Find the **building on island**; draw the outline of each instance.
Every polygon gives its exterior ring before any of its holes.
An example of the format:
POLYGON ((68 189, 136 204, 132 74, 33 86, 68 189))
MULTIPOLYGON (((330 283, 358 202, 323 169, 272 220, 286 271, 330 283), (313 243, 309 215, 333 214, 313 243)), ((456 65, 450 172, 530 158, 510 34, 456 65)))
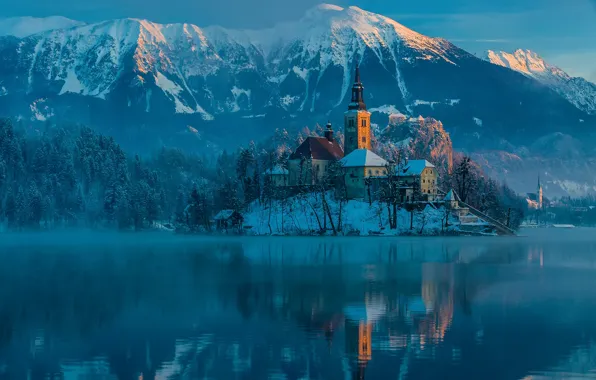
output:
POLYGON ((452 188, 443 199, 443 201, 446 207, 450 209, 458 209, 459 207, 459 203, 460 201, 458 196, 452 188))
POLYGON ((388 162, 370 150, 364 149, 358 149, 353 151, 342 159, 340 162, 344 169, 346 193, 348 199, 362 198, 368 200, 374 196, 380 186, 380 181, 386 179, 388 162))
POLYGON ((406 188, 406 196, 407 200, 413 199, 415 188, 420 190, 422 200, 431 201, 435 201, 438 196, 438 172, 435 166, 426 160, 409 160, 398 175, 403 182, 406 188))
POLYGON ((288 162, 289 170, 289 186, 313 185, 319 182, 324 176, 330 164, 344 158, 344 152, 338 141, 334 138, 331 123, 328 123, 325 133, 325 137, 308 137, 291 155, 288 162))
MULTIPOLYGON (((269 173, 273 182, 280 186, 284 183, 291 187, 316 185, 323 179, 332 163, 339 161, 344 171, 347 199, 370 199, 378 194, 384 181, 388 180, 389 175, 397 177, 399 183, 402 202, 421 201, 435 201, 437 197, 438 172, 434 165, 425 160, 411 160, 398 172, 387 173, 392 164, 372 151, 371 113, 367 109, 364 99, 364 88, 360 76, 360 68, 356 66, 354 83, 352 87, 351 100, 344 115, 344 149, 334 137, 331 123, 327 124, 324 137, 309 137, 289 156, 287 178, 283 170, 269 173)), ((411 120, 417 123, 425 121, 421 118, 411 120)))

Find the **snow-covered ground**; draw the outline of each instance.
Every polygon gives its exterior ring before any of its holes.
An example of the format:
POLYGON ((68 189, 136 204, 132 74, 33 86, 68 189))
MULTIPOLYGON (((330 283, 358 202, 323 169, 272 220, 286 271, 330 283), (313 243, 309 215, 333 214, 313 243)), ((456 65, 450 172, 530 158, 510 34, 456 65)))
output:
MULTIPOLYGON (((459 232, 459 223, 456 217, 450 215, 449 220, 450 227, 446 230, 442 229, 443 222, 445 218, 445 210, 426 206, 425 211, 415 211, 413 218, 413 229, 410 229, 410 212, 404 209, 398 211, 397 229, 391 230, 389 225, 388 212, 386 204, 377 202, 370 203, 358 200, 351 200, 343 205, 341 218, 343 227, 341 234, 347 234, 351 231, 359 231, 360 236, 382 235, 404 235, 408 234, 423 235, 436 235, 442 232, 459 232)), ((320 230, 320 226, 326 226, 330 235, 334 232, 329 218, 325 221, 321 198, 319 194, 303 194, 283 200, 274 200, 270 208, 268 203, 263 204, 253 203, 245 216, 244 226, 251 226, 250 232, 257 235, 306 235, 316 233, 320 230)), ((327 194, 327 198, 333 219, 333 224, 337 229, 340 219, 340 204, 334 200, 332 194, 327 194)))

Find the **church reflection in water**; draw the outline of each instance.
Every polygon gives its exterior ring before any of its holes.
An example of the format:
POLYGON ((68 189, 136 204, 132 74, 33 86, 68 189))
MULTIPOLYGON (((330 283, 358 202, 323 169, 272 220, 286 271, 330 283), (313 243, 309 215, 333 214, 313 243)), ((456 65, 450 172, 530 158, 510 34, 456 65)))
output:
POLYGON ((330 244, 322 239, 305 242, 254 240, 247 242, 218 242, 140 249, 135 252, 117 248, 90 250, 83 256, 75 248, 64 248, 51 253, 33 250, 10 257, 0 269, 0 379, 60 377, 138 379, 197 378, 351 378, 355 379, 414 378, 452 378, 517 379, 564 364, 570 355, 576 362, 593 360, 591 340, 596 339, 595 296, 585 290, 596 284, 591 272, 548 270, 549 258, 556 258, 560 253, 538 245, 518 244, 493 246, 439 242, 423 243, 381 241, 358 246, 351 241, 330 244), (565 301, 570 293, 584 300, 570 305, 565 301), (551 310, 565 310, 565 318, 554 314, 551 310))

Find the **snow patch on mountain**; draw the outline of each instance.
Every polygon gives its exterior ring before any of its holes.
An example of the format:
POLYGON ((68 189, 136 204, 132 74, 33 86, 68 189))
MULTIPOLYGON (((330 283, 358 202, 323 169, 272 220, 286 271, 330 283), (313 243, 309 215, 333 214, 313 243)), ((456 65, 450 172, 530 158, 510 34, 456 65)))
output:
POLYGON ((181 87, 166 77, 165 75, 158 71, 155 78, 156 85, 165 93, 175 102, 175 113, 181 113, 192 114, 198 111, 183 103, 179 97, 179 95, 183 90, 181 87))
POLYGON ((368 111, 372 113, 376 112, 385 114, 389 115, 394 114, 399 114, 400 112, 396 107, 395 105, 384 105, 382 106, 368 109, 370 110, 368 111))
POLYGON ((42 99, 38 99, 34 101, 30 104, 30 109, 32 113, 32 120, 45 121, 54 116, 53 110, 47 105, 46 106, 47 99, 43 98, 42 99))
POLYGON ((280 99, 281 106, 285 109, 287 109, 295 103, 300 100, 300 96, 294 96, 286 95, 280 99))
POLYGON ((22 38, 56 29, 64 29, 77 26, 84 25, 84 23, 59 16, 52 16, 50 17, 41 18, 31 17, 17 17, 0 19, 0 36, 14 36, 18 38, 22 38))
POLYGON ((302 69, 296 66, 294 66, 293 69, 293 71, 297 76, 306 81, 307 79, 309 70, 307 69, 302 69))
POLYGON ((62 95, 66 93, 71 93, 80 94, 85 88, 78 79, 74 69, 70 68, 68 71, 66 76, 64 85, 58 95, 62 95))
POLYGON ((238 103, 239 99, 241 99, 241 96, 245 96, 248 103, 250 104, 251 98, 251 90, 249 89, 242 89, 235 86, 234 86, 231 91, 234 97, 234 101, 232 105, 231 106, 231 112, 236 112, 240 111, 240 107, 238 103))
POLYGON ((532 51, 519 49, 512 53, 500 51, 498 52, 489 50, 487 54, 487 60, 494 64, 505 67, 523 74, 534 79, 551 88, 562 96, 579 109, 590 114, 596 114, 596 84, 590 82, 582 78, 576 77, 572 77, 560 68, 548 63, 536 53, 532 51))
POLYGON ((434 101, 418 100, 414 100, 411 106, 418 106, 425 105, 430 107, 434 109, 436 105, 441 105, 454 106, 460 103, 460 99, 447 99, 444 101, 434 101))

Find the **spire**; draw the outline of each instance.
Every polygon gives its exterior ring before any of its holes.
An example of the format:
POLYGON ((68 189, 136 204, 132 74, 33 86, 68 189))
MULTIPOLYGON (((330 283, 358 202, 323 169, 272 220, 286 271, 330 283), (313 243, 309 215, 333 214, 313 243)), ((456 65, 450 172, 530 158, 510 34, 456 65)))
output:
POLYGON ((360 73, 360 69, 358 64, 356 64, 355 74, 355 78, 354 83, 352 89, 352 94, 351 101, 348 108, 350 110, 366 110, 366 106, 364 102, 364 97, 363 92, 364 88, 361 81, 360 73))

